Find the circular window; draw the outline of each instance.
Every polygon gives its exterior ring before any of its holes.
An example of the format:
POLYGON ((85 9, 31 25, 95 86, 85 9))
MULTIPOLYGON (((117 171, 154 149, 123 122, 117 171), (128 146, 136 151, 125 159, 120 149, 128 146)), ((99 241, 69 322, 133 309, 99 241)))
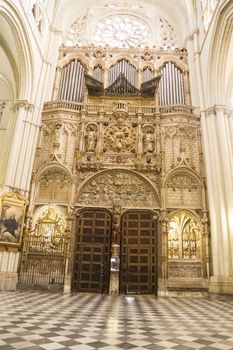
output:
POLYGON ((141 46, 148 46, 151 40, 152 34, 150 29, 146 22, 135 16, 127 15, 114 15, 106 18, 98 24, 93 37, 93 43, 98 46, 103 46, 108 45, 111 47, 125 48, 141 46))

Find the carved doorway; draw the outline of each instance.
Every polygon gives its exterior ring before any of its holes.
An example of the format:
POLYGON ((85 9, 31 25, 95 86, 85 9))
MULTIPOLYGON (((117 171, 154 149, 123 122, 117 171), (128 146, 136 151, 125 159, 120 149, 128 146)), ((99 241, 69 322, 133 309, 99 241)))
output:
POLYGON ((73 283, 73 289, 77 291, 87 292, 108 293, 109 287, 110 266, 111 244, 111 229, 112 221, 110 213, 108 211, 100 209, 87 210, 82 211, 77 219, 76 240, 74 268, 73 283))
POLYGON ((156 222, 153 218, 153 214, 149 211, 135 210, 130 210, 123 215, 121 223, 121 233, 122 237, 121 242, 121 256, 120 279, 120 293, 149 294, 156 294, 157 290, 157 258, 156 254, 157 236, 156 222))

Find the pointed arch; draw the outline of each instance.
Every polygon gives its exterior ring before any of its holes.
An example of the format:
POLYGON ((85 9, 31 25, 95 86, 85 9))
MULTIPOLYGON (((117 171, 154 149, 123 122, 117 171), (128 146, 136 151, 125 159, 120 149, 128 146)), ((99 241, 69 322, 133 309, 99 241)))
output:
POLYGON ((69 200, 70 190, 72 180, 71 175, 69 170, 62 166, 55 163, 56 162, 51 162, 50 164, 44 167, 37 175, 35 181, 37 189, 35 195, 35 203, 52 203, 54 202, 59 203, 68 203, 69 200))
POLYGON ((232 91, 229 91, 228 88, 231 84, 232 79, 233 75, 233 63, 232 59, 233 55, 233 4, 231 1, 225 1, 221 7, 217 9, 216 18, 214 28, 214 34, 212 38, 210 53, 209 57, 208 80, 208 98, 210 106, 217 105, 229 105, 232 91))
POLYGON ((183 209, 174 211, 169 215, 168 228, 168 259, 186 259, 199 260, 203 257, 202 246, 202 230, 201 219, 195 212, 183 209))
POLYGON ((165 199, 166 207, 176 207, 197 208, 201 208, 201 182, 199 177, 196 173, 189 169, 185 167, 179 167, 167 174, 165 178, 165 199))

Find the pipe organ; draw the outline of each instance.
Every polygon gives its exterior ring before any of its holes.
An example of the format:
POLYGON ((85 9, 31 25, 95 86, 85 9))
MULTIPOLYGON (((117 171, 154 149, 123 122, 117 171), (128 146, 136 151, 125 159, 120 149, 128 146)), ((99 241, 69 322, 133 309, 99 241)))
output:
POLYGON ((166 62, 166 63, 160 72, 161 76, 160 83, 159 91, 160 89, 160 105, 168 105, 183 104, 185 103, 184 94, 184 88, 183 75, 182 71, 178 68, 176 66, 173 62, 166 62))
POLYGON ((97 80, 102 82, 103 78, 103 71, 101 66, 98 65, 94 67, 93 73, 93 77, 97 80))
POLYGON ((109 86, 113 84, 115 80, 119 77, 120 74, 124 74, 124 75, 129 82, 134 86, 135 86, 136 82, 136 67, 127 60, 123 59, 122 59, 114 65, 110 67, 109 72, 108 80, 108 84, 109 86))
POLYGON ((143 83, 148 81, 152 79, 153 79, 153 75, 152 71, 150 67, 145 67, 143 70, 143 78, 142 76, 143 83))
POLYGON ((77 59, 75 59, 70 62, 62 69, 61 78, 58 95, 60 100, 74 101, 78 102, 82 102, 83 98, 84 86, 84 72, 85 70, 83 64, 77 59))
MULTIPOLYGON (((59 98, 45 103, 34 168, 31 193, 30 214, 35 222, 38 214, 47 208, 53 208, 55 217, 63 214, 70 241, 70 247, 65 282, 70 281, 67 287, 79 291, 150 293, 166 295, 187 290, 205 291, 208 285, 208 278, 211 273, 208 222, 199 117, 185 99, 189 94, 188 69, 187 53, 183 50, 168 51, 143 49, 114 49, 89 47, 62 47, 55 82, 56 92, 60 78, 59 98), (147 272, 153 270, 153 279, 147 272)), ((44 273, 35 252, 31 275, 44 273)), ((55 274, 63 276, 63 269, 59 273, 50 270, 51 280, 55 274)), ((59 247, 60 240, 56 238, 52 247, 59 247)), ((27 277, 21 268, 21 280, 26 281, 27 277)), ((24 251, 26 261, 28 249, 24 251)), ((60 269, 58 263, 53 269, 60 269)))

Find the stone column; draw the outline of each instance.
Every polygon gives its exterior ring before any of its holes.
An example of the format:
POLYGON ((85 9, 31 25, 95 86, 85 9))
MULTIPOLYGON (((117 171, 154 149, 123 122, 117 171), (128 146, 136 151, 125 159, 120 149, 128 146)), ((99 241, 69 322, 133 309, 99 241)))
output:
POLYGON ((75 235, 71 236, 73 222, 75 221, 74 209, 72 206, 68 206, 67 209, 67 213, 66 220, 67 224, 66 231, 66 249, 67 253, 66 262, 65 276, 64 281, 64 287, 63 292, 66 293, 70 293, 72 288, 72 279, 73 269, 74 259, 75 239, 75 235))
POLYGON ((114 205, 113 210, 113 218, 112 237, 111 258, 110 271, 109 295, 114 295, 119 294, 119 277, 120 255, 120 242, 121 234, 120 229, 121 207, 118 205, 114 205))
POLYGON ((17 247, 0 246, 0 290, 14 290, 16 289, 16 285, 18 281, 17 269, 18 269, 19 254, 18 247, 17 247))
POLYGON ((159 218, 159 224, 160 222, 159 229, 159 233, 158 233, 160 241, 160 244, 158 244, 159 248, 160 251, 158 252, 159 256, 158 262, 161 266, 160 271, 160 276, 158 276, 158 295, 161 296, 165 296, 167 291, 168 268, 167 258, 168 256, 168 248, 167 250, 168 244, 168 240, 167 223, 168 221, 166 217, 167 213, 166 211, 162 211, 159 218))
POLYGON ((231 142, 233 135, 230 128, 228 116, 224 106, 216 106, 205 113, 203 111, 201 121, 205 155, 205 159, 207 178, 207 184, 209 204, 211 231, 212 264, 213 268, 212 276, 210 278, 209 291, 213 293, 229 293, 233 294, 233 227, 233 200, 233 151, 231 146, 231 142))
POLYGON ((56 69, 56 73, 54 86, 53 91, 53 95, 52 99, 53 101, 58 100, 59 95, 58 97, 59 88, 61 81, 61 74, 62 70, 61 67, 57 67, 56 69))
POLYGON ((31 178, 31 174, 34 156, 36 142, 39 129, 39 122, 33 122, 32 114, 36 113, 34 110, 34 106, 25 100, 18 100, 14 106, 14 111, 16 119, 15 130, 14 137, 12 142, 5 182, 5 184, 9 190, 16 188, 20 189, 27 198, 31 178))

